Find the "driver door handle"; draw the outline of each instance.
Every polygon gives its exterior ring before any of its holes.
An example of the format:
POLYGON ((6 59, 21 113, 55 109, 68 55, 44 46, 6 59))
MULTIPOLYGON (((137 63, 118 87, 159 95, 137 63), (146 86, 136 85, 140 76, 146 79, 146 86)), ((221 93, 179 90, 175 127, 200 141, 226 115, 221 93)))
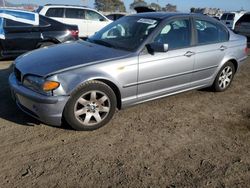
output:
POLYGON ((218 49, 221 51, 223 51, 227 49, 227 47, 223 45, 218 49))
POLYGON ((189 57, 193 56, 194 54, 195 56, 195 52, 189 51, 185 53, 184 56, 189 57))

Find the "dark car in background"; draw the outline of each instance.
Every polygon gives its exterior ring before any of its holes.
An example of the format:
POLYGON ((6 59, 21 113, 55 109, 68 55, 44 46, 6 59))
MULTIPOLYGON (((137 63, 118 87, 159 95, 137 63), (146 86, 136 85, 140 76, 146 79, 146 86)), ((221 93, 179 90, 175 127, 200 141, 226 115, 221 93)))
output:
POLYGON ((112 14, 106 15, 107 18, 113 21, 115 21, 127 15, 120 13, 114 13, 112 14))
POLYGON ((250 12, 245 14, 237 21, 235 28, 235 32, 246 36, 248 38, 248 42, 250 42, 250 12))
POLYGON ((39 25, 37 26, 20 22, 15 21, 8 19, 4 19, 3 25, 3 29, 5 34, 5 39, 0 39, 0 59, 7 58, 13 58, 24 53, 35 49, 65 42, 78 40, 78 27, 74 25, 67 25, 51 19, 40 15, 39 18, 39 25))

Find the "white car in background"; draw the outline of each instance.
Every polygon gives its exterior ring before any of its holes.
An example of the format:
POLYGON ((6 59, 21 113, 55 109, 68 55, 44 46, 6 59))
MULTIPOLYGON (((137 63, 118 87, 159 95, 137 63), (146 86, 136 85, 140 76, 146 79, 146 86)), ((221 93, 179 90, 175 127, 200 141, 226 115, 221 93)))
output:
POLYGON ((236 22, 246 13, 243 11, 239 11, 241 12, 226 12, 222 15, 221 20, 222 24, 223 23, 229 28, 233 30, 234 30, 236 22))
POLYGON ((48 4, 42 7, 41 7, 37 10, 40 14, 51 18, 61 22, 63 23, 70 24, 78 25, 79 31, 79 37, 85 38, 90 36, 94 34, 101 29, 113 21, 110 20, 102 14, 95 10, 87 7, 82 6, 66 5, 56 5, 48 4))

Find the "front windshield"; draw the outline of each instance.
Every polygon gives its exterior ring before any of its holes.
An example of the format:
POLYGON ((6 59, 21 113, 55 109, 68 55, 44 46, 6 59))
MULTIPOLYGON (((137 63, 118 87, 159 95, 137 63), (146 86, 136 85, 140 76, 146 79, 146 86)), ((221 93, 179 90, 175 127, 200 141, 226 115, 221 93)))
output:
POLYGON ((144 18, 140 18, 135 16, 126 16, 128 17, 124 17, 119 20, 112 23, 98 32, 87 40, 90 42, 95 43, 109 47, 126 50, 131 51, 133 51, 137 49, 148 36, 156 27, 158 25, 159 21, 155 19, 144 18))

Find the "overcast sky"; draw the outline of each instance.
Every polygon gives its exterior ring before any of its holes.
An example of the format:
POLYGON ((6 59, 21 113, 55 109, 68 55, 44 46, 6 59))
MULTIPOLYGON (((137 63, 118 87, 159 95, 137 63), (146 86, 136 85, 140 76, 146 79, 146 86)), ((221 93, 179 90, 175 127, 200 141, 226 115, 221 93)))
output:
MULTIPOLYGON (((220 8, 223 10, 228 10, 226 11, 233 10, 239 10, 242 8, 248 11, 250 11, 250 0, 159 0, 151 1, 153 0, 149 0, 145 2, 149 2, 148 3, 154 2, 158 2, 161 6, 165 6, 168 2, 172 4, 177 5, 177 9, 180 11, 185 12, 189 11, 191 7, 203 7, 220 8)), ((68 4, 77 4, 75 5, 83 4, 83 0, 70 0, 72 1, 66 0, 8 0, 9 2, 18 3, 34 3, 42 5, 44 4, 51 3, 58 3, 63 4, 61 3, 68 4)), ((132 0, 124 0, 125 4, 128 10, 130 4, 134 1, 132 0)), ((88 6, 93 7, 93 4, 94 0, 88 0, 88 6)))

